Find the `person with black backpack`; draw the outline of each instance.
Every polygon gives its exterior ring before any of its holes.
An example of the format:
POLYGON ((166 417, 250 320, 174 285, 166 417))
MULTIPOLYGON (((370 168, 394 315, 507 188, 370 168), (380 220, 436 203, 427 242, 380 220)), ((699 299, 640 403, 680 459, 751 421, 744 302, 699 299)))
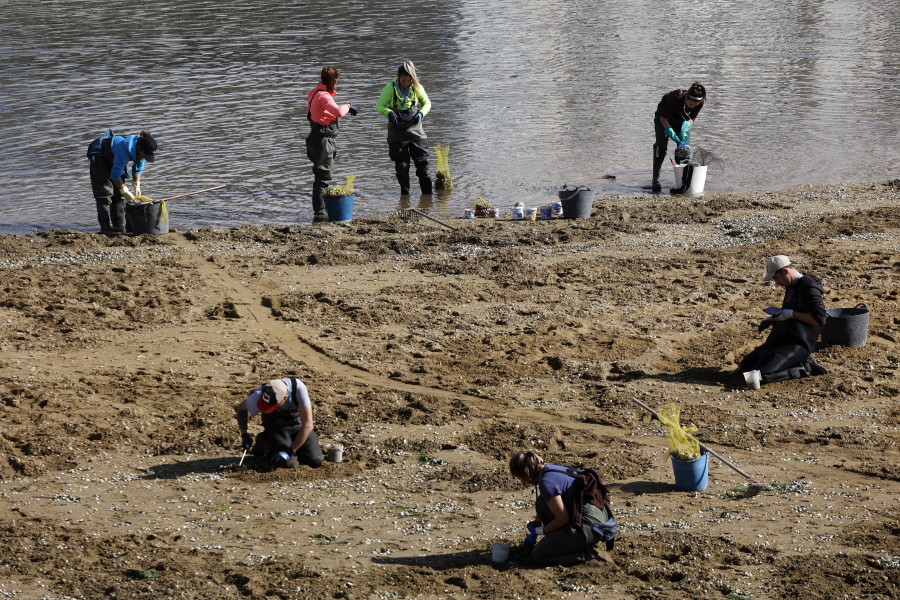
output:
POLYGON ((306 385, 295 377, 288 377, 269 381, 254 390, 250 395, 235 406, 235 414, 242 437, 241 441, 244 451, 253 448, 253 454, 263 458, 275 467, 295 467, 301 464, 316 468, 324 461, 317 435, 314 430, 311 403, 306 385), (264 431, 257 435, 254 447, 254 437, 248 430, 249 417, 260 413, 264 431))
POLYGON ((606 541, 606 550, 612 550, 619 527, 612 515, 608 491, 596 471, 590 468, 578 470, 554 464, 545 464, 542 458, 533 451, 521 451, 514 454, 509 461, 510 473, 525 486, 536 486, 536 510, 538 519, 527 524, 529 532, 523 543, 524 547, 530 550, 532 558, 538 563, 567 565, 580 564, 599 557, 594 547, 601 541, 606 541))

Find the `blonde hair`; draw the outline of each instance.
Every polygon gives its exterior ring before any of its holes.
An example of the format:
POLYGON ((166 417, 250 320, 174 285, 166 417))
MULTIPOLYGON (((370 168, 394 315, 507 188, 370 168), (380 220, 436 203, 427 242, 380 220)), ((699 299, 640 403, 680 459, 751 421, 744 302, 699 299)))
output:
POLYGON ((517 478, 523 479, 530 483, 536 483, 540 476, 544 463, 543 459, 535 452, 529 450, 527 451, 520 451, 511 456, 509 463, 510 474, 517 478))
POLYGON ((402 63, 398 69, 398 77, 403 75, 407 75, 411 77, 412 82, 410 87, 415 90, 419 87, 419 83, 416 72, 416 69, 412 61, 407 60, 402 63))

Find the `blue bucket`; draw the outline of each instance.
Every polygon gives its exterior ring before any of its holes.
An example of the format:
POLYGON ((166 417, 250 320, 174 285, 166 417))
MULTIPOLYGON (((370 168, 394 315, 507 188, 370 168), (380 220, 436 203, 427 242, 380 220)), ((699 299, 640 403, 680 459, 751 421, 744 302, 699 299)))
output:
POLYGON ((682 461, 670 455, 674 471, 676 489, 680 491, 701 491, 706 489, 708 481, 708 474, 709 456, 706 450, 701 447, 701 454, 700 458, 690 461, 682 461))
POLYGON ((333 197, 326 196, 324 199, 328 217, 331 222, 352 220, 353 205, 355 194, 349 194, 349 195, 333 197))

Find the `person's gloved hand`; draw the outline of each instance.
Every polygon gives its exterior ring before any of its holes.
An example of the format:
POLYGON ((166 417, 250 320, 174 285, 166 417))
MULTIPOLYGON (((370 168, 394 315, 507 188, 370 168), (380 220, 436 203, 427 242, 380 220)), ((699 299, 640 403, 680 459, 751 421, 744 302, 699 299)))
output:
POLYGON ((766 329, 774 324, 774 318, 765 318, 758 326, 758 333, 762 333, 766 329))
POLYGON ((538 522, 534 521, 527 524, 527 528, 531 534, 538 536, 544 535, 543 526, 538 522))
POLYGON ((389 122, 395 126, 399 126, 399 121, 397 113, 394 111, 390 111, 388 116, 389 122))
POLYGON ((358 110, 354 107, 351 105, 350 104, 349 113, 352 116, 357 116, 358 112, 358 110))
POLYGON ((277 464, 282 463, 287 463, 291 458, 287 451, 281 451, 273 456, 272 462, 277 464))
POLYGON ((689 132, 691 128, 691 121, 684 121, 682 124, 680 134, 681 139, 686 143, 687 137, 689 132))
POLYGON ((664 134, 671 139, 676 142, 677 145, 683 143, 672 127, 665 128, 664 134))
POLYGON ((135 190, 134 194, 136 198, 140 198, 141 194, 141 186, 139 182, 134 183, 135 190))
POLYGON ((243 432, 241 440, 242 449, 247 450, 251 448, 253 444, 254 438, 252 434, 248 432, 243 432))
POLYGON ((127 187, 123 185, 123 186, 120 190, 120 194, 126 202, 135 202, 135 197, 127 187))
POLYGON ((421 112, 417 113, 413 121, 413 126, 417 125, 421 122, 423 117, 421 112))
POLYGON ((523 542, 523 546, 527 548, 533 548, 537 541, 538 533, 532 532, 525 538, 523 542))
POLYGON ((791 309, 783 309, 778 313, 771 318, 775 321, 784 321, 793 318, 794 311, 791 309))

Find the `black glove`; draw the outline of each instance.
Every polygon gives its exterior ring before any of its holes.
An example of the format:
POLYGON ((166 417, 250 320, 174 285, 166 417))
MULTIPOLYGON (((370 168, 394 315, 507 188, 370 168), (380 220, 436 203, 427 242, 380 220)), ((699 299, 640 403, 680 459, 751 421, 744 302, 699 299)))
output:
POLYGON ((248 432, 244 432, 242 435, 242 439, 241 446, 242 444, 242 449, 247 450, 251 448, 253 444, 254 438, 252 434, 248 432))
POLYGON ((349 109, 349 113, 351 116, 355 116, 358 114, 358 110, 354 107, 351 105, 349 109))
POLYGON ((398 116, 395 111, 390 111, 388 116, 389 122, 395 126, 399 126, 399 123, 398 116))
POLYGON ((775 320, 772 318, 767 318, 762 321, 758 326, 758 333, 762 333, 766 329, 774 324, 775 320))

